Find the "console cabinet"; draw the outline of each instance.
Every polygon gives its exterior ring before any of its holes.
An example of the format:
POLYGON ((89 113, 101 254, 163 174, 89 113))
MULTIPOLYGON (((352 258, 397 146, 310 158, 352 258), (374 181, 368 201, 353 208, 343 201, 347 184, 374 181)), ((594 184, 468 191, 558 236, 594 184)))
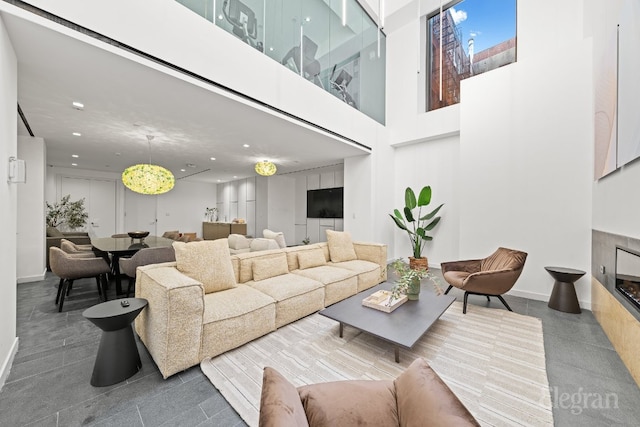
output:
POLYGON ((203 240, 214 240, 227 237, 231 234, 237 234, 246 235, 247 231, 247 224, 228 223, 220 222, 203 222, 203 240))

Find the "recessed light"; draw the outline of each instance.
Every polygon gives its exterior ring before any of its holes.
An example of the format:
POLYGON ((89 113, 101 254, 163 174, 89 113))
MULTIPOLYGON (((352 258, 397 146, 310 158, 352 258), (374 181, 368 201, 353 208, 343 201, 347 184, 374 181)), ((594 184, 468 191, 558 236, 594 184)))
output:
POLYGON ((269 51, 274 51, 274 49, 271 45, 271 47, 269 47, 269 51))
POLYGON ((113 153, 116 155, 114 156, 121 156, 121 154, 122 153, 118 152, 113 153))
POLYGON ((84 104, 80 102, 76 101, 75 100, 72 104, 73 107, 80 110, 84 108, 84 104))
POLYGON ((221 14, 219 14, 218 17, 219 20, 221 20, 225 17, 221 14))
POLYGON ((306 17, 305 20, 306 22, 310 22, 311 20, 311 18, 310 17, 306 17))
POLYGON ((73 132, 72 135, 75 136, 79 136, 77 137, 81 136, 81 133, 77 132, 73 132))
POLYGON ((222 182, 222 180, 220 179, 218 179, 217 182, 222 182))
POLYGON ((75 158, 79 158, 79 155, 75 154, 72 154, 72 157, 75 158))
POLYGON ((73 163, 70 165, 74 166, 77 166, 77 163, 73 163))
POLYGON ((245 148, 249 148, 251 146, 248 144, 243 144, 244 149, 245 148))
POLYGON ((185 172, 187 170, 185 169, 180 169, 181 172, 185 172))
POLYGON ((233 176, 234 179, 238 178, 236 177, 238 176, 233 176))
POLYGON ((211 157, 210 160, 214 161, 217 159, 215 157, 211 157))

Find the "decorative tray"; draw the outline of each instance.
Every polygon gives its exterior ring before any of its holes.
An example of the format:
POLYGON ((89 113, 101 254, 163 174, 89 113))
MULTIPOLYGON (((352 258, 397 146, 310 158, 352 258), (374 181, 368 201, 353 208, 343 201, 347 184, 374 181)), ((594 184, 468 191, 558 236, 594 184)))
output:
POLYGON ((407 295, 401 295, 400 298, 392 300, 390 304, 392 292, 387 290, 379 290, 366 298, 362 300, 362 305, 379 310, 384 312, 389 313, 393 311, 398 307, 408 300, 407 295))

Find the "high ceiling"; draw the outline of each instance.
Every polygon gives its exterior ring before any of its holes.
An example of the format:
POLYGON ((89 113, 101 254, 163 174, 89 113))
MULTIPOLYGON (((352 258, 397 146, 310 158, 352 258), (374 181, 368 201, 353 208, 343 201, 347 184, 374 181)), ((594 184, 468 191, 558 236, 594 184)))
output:
MULTIPOLYGON (((344 158, 365 153, 362 149, 309 126, 223 94, 217 89, 187 77, 175 78, 168 70, 152 68, 127 58, 125 52, 115 53, 11 15, 2 15, 18 59, 18 102, 35 136, 44 138, 47 149, 47 163, 53 166, 86 169, 119 173, 126 167, 136 163, 152 161, 170 169, 177 178, 210 182, 222 182, 255 175, 253 164, 259 160, 267 159, 277 163, 279 175, 343 162, 344 158), (84 109, 73 108, 73 101, 84 103, 84 109), (149 145, 147 135, 155 136, 149 145)), ((19 119, 18 134, 29 135, 27 130, 19 119)))

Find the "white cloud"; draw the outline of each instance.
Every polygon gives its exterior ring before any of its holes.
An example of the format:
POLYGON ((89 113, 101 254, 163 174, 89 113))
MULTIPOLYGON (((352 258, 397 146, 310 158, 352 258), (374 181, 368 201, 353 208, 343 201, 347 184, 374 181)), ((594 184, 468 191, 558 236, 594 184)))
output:
POLYGON ((450 9, 451 14, 456 25, 466 20, 467 18, 467 14, 464 10, 459 10, 459 11, 452 7, 450 9))

